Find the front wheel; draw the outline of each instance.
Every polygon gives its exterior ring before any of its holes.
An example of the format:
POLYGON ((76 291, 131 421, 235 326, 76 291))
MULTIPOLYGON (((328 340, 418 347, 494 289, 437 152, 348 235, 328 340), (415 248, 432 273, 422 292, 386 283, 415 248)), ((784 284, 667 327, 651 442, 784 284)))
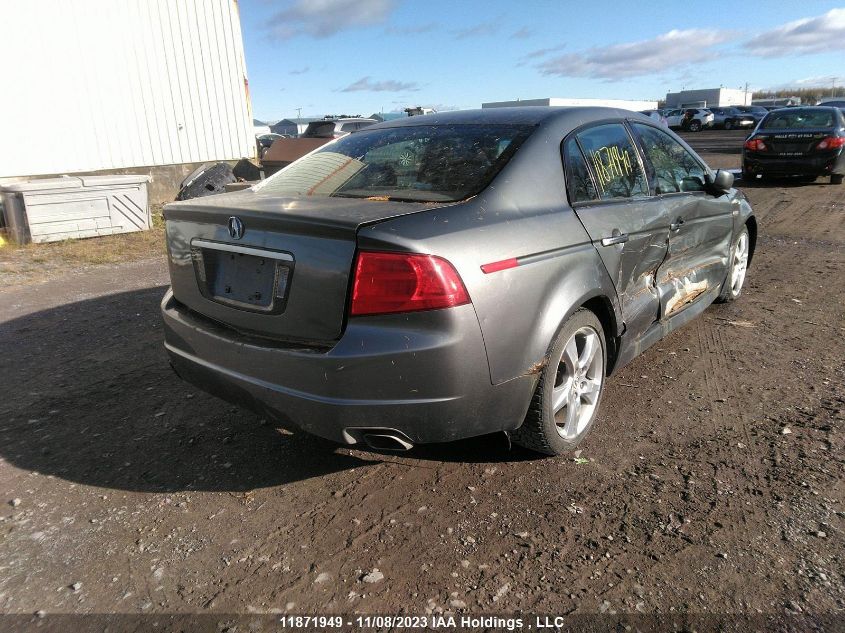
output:
POLYGON ((694 120, 689 125, 689 130, 692 132, 697 132, 701 131, 702 127, 702 125, 700 121, 694 120))
POLYGON ((540 375, 540 379, 523 425, 510 433, 514 442, 526 448, 549 455, 560 455, 575 448, 585 437, 593 424, 603 391, 605 376, 606 352, 603 328, 596 316, 590 310, 580 309, 569 318, 560 331, 548 355, 549 362, 540 375))
POLYGON ((724 124, 724 129, 726 130, 730 130, 733 128, 733 124, 732 121, 728 120, 726 120, 724 124))
POLYGON ((716 301, 722 303, 730 302, 736 299, 740 296, 744 282, 746 276, 750 251, 750 239, 747 227, 743 227, 736 239, 731 250, 730 265, 727 277, 723 283, 721 291, 716 301))

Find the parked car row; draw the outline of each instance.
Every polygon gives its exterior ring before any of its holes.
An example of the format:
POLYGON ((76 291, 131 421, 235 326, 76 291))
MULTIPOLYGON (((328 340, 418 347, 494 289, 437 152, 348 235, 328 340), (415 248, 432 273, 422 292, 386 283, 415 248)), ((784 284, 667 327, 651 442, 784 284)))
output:
POLYGON ((704 108, 681 108, 646 110, 641 112, 656 120, 659 120, 672 129, 678 129, 695 132, 705 129, 714 128, 730 130, 735 129, 745 129, 754 128, 770 111, 761 106, 752 106, 739 105, 737 106, 715 106, 704 108))

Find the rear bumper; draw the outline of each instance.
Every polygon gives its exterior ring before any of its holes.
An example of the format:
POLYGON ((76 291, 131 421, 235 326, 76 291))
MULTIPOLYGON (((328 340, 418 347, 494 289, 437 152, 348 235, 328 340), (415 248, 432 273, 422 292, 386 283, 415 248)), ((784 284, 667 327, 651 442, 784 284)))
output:
POLYGON ((530 374, 496 386, 491 384, 485 348, 473 306, 468 305, 446 310, 351 319, 342 338, 330 349, 294 348, 241 334, 194 313, 177 302, 169 290, 162 303, 166 347, 174 368, 181 378, 216 396, 254 411, 290 429, 299 429, 337 442, 355 443, 360 436, 354 429, 388 428, 398 430, 415 443, 449 441, 517 427, 522 423, 537 377, 530 374))
POLYGON ((757 154, 745 154, 743 158, 743 169, 753 174, 780 175, 784 176, 797 175, 820 176, 834 174, 845 174, 845 153, 841 152, 837 155, 817 157, 768 157, 757 154))

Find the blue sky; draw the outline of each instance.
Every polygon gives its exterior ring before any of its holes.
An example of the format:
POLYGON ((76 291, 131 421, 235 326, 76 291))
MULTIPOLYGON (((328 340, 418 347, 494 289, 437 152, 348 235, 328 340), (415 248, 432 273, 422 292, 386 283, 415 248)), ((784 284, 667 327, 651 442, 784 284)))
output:
POLYGON ((657 99, 682 88, 741 87, 761 89, 791 86, 845 85, 845 5, 837 2, 781 0, 726 2, 639 2, 524 0, 520 2, 491 0, 239 0, 254 116, 265 121, 301 115, 368 114, 421 105, 441 110, 476 108, 484 101, 554 97, 657 99))

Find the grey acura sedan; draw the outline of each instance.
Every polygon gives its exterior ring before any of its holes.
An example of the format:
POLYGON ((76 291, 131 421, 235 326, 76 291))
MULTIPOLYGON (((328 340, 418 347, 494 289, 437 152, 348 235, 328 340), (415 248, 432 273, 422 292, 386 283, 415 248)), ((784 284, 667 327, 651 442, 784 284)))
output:
POLYGON ((378 124, 321 147, 249 190, 167 205, 165 215, 172 287, 162 301, 166 344, 175 371, 184 379, 217 396, 259 412, 287 428, 302 430, 343 443, 390 450, 502 431, 518 443, 546 454, 560 454, 579 444, 595 421, 607 376, 715 302, 738 298, 755 245, 757 226, 749 204, 727 171, 714 172, 677 136, 642 115, 618 109, 529 107, 443 113, 378 124))

